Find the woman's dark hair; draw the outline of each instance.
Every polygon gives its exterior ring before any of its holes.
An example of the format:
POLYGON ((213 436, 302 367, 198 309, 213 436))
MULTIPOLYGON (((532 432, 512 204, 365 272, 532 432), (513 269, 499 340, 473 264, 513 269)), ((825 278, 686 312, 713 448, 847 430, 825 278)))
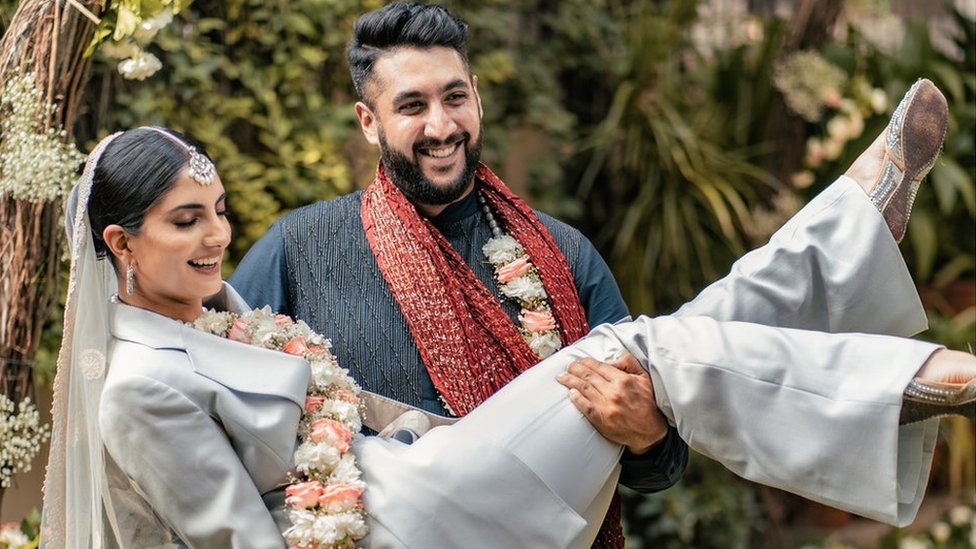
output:
POLYGON ((381 55, 401 47, 429 48, 434 47, 447 47, 456 50, 466 66, 468 62, 466 49, 467 25, 442 7, 414 2, 396 2, 360 16, 355 23, 353 37, 346 50, 352 79, 359 98, 370 105, 372 99, 365 94, 365 85, 371 77, 375 63, 381 55))
POLYGON ((142 226, 146 213, 176 184, 178 175, 189 162, 189 154, 186 148, 173 140, 178 140, 206 155, 201 145, 178 132, 167 129, 137 128, 123 133, 110 142, 102 153, 95 168, 88 209, 95 249, 100 257, 109 256, 115 262, 102 237, 102 232, 107 226, 117 224, 132 234, 138 234, 142 226))

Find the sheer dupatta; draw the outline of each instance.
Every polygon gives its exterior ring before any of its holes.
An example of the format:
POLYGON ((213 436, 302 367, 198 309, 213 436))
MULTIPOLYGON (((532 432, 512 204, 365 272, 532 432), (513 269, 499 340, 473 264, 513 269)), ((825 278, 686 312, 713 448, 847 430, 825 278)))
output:
POLYGON ((98 161, 105 147, 122 132, 104 138, 89 156, 83 174, 69 196, 66 218, 66 228, 71 255, 70 277, 64 316, 62 345, 57 363, 52 409, 53 429, 44 485, 43 510, 41 526, 41 546, 47 548, 158 547, 170 544, 169 530, 159 523, 151 509, 105 452, 99 427, 99 404, 108 366, 107 350, 111 337, 109 329, 109 300, 117 291, 117 280, 110 259, 98 257, 93 242, 87 206, 98 161))

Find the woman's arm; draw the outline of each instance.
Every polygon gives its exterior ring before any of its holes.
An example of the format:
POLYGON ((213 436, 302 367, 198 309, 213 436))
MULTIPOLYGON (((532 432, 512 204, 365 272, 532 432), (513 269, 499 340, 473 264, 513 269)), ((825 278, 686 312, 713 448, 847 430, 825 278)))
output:
POLYGON ((211 416, 180 392, 165 384, 147 377, 129 377, 106 386, 100 406, 100 424, 106 447, 119 466, 132 480, 164 522, 190 547, 251 548, 285 547, 285 543, 262 498, 219 424, 211 416))

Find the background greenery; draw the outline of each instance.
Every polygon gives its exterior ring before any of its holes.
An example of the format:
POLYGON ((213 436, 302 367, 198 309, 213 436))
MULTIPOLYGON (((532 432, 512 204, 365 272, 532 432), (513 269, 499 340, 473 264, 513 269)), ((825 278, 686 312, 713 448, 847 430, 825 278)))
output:
MULTIPOLYGON (((668 312, 726 271, 736 256, 762 243, 777 226, 842 171, 881 130, 903 91, 919 76, 933 79, 950 99, 951 119, 944 155, 920 193, 903 250, 930 311, 932 330, 925 335, 962 349, 976 341, 976 310, 970 301, 976 269, 976 150, 976 34, 972 21, 944 6, 955 32, 949 48, 935 48, 927 20, 908 18, 898 44, 880 44, 861 21, 890 21, 892 8, 906 2, 876 0, 795 2, 794 11, 816 3, 815 13, 807 19, 777 17, 774 1, 751 1, 752 13, 728 19, 711 2, 667 0, 452 0, 440 2, 470 23, 470 54, 485 106, 485 159, 535 206, 581 227, 607 258, 633 311, 668 312), (814 69, 791 74, 783 68, 796 52, 813 51, 839 75, 835 91, 846 103, 820 102, 805 117, 798 114, 780 91, 814 69), (810 156, 810 140, 837 142, 835 154, 823 159, 810 156), (887 100, 880 109, 869 106, 872 89, 881 88, 887 100), (837 137, 835 118, 848 121, 845 137, 837 137), (852 118, 861 118, 860 132, 851 129, 852 118)), ((276 218, 294 207, 339 195, 369 183, 377 154, 362 141, 353 113, 354 98, 343 51, 356 15, 385 3, 380 0, 195 0, 148 48, 162 60, 164 69, 143 83, 121 79, 112 60, 97 56, 86 113, 76 132, 84 150, 106 132, 142 124, 162 124, 188 133, 205 143, 218 165, 229 194, 235 238, 226 273, 276 218)), ((626 496, 633 546, 745 547, 764 542, 785 543, 781 528, 803 514, 805 505, 781 494, 743 482, 708 460, 695 458, 684 483, 656 497, 626 496)), ((946 429, 945 464, 934 471, 936 487, 973 496, 972 425, 967 427, 946 429)), ((59 337, 56 310, 40 361, 51 366, 59 337)), ((6 22, 15 2, 0 0, 6 22)))

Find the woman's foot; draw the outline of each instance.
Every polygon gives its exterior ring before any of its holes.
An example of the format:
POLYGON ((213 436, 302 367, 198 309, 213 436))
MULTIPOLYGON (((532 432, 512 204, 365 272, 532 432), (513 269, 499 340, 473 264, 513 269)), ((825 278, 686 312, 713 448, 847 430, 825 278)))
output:
POLYGON ((900 424, 914 423, 934 417, 956 414, 966 416, 972 421, 976 421, 976 356, 968 353, 943 349, 935 352, 923 365, 904 393, 900 424))
POLYGON ((941 150, 948 123, 948 108, 946 98, 928 79, 920 79, 909 90, 896 108, 886 129, 852 165, 846 174, 862 187, 882 214, 897 243, 904 237, 911 210, 919 184, 935 164, 941 150))

